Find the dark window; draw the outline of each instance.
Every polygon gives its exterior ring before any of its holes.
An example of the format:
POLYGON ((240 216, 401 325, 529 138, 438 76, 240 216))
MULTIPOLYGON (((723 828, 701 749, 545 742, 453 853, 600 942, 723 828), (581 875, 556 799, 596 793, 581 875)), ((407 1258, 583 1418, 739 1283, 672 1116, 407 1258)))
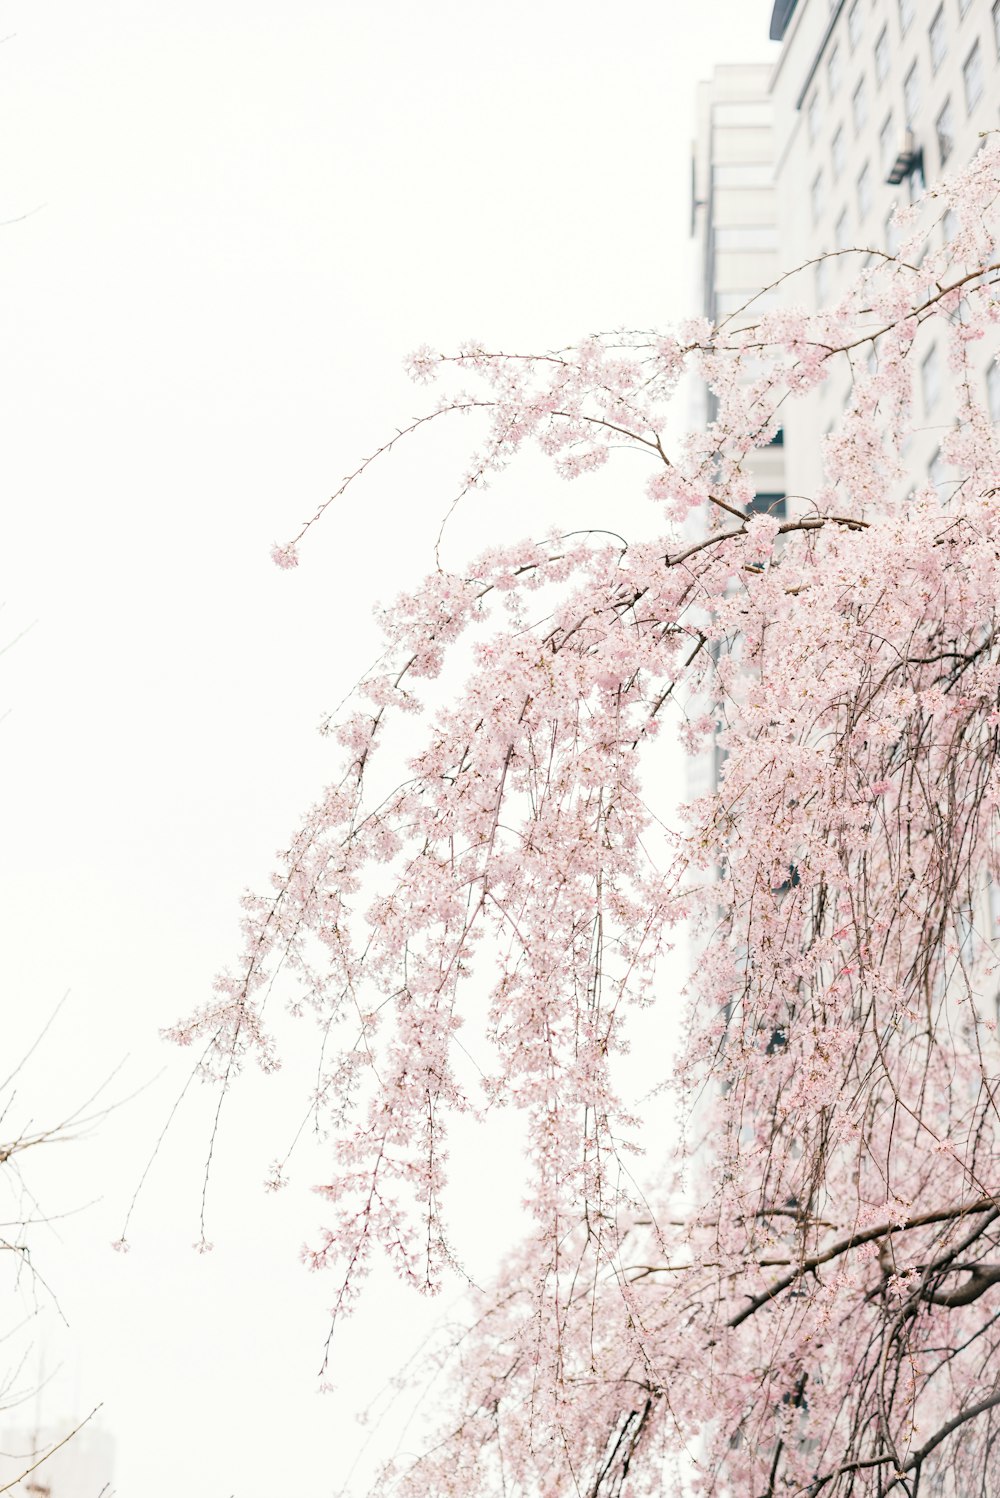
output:
MULTIPOLYGON (((786 516, 786 495, 782 492, 769 492, 759 491, 754 496, 749 506, 750 512, 756 514, 767 514, 780 519, 786 516)), ((779 433, 774 440, 783 443, 783 433, 779 433)))

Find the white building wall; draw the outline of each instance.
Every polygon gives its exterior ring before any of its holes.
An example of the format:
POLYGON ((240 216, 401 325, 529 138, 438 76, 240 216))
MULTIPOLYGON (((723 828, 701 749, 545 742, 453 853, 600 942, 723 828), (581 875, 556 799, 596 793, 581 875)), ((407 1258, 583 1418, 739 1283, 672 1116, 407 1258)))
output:
MULTIPOLYGON (((776 214, 782 239, 781 260, 789 268, 845 246, 851 249, 821 271, 814 267, 789 287, 788 299, 816 306, 842 289, 870 249, 891 248, 889 219, 895 206, 970 160, 982 143, 981 132, 1000 127, 1000 0, 832 0, 796 0, 787 23, 769 91, 774 105, 776 214), (893 161, 908 141, 923 157, 923 171, 892 187, 886 180, 893 161)), ((789 492, 810 495, 821 483, 820 441, 849 398, 850 375, 845 362, 815 395, 796 403, 785 428, 789 492)), ((931 471, 941 439, 954 414, 944 377, 937 397, 926 405, 917 391, 916 412, 922 423, 906 455, 911 483, 923 482, 931 471)), ((981 343, 983 394, 996 343, 981 343)), ((917 356, 928 353, 936 335, 929 329, 917 356)), ((776 15, 788 9, 787 0, 778 0, 776 15)))

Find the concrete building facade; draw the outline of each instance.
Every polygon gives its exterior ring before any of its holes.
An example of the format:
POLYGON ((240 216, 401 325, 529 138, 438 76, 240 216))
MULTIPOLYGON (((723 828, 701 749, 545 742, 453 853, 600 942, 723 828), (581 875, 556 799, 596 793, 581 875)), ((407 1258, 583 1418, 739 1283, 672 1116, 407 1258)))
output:
MULTIPOLYGON (((806 285, 800 279, 793 299, 820 305, 839 291, 870 249, 894 249, 893 210, 971 159, 982 143, 982 132, 1000 128, 1000 0, 798 0, 776 0, 770 34, 783 45, 768 87, 774 110, 776 214, 786 268, 814 260, 806 285), (851 251, 834 259, 816 259, 829 251, 851 251)), ((789 492, 809 494, 819 482, 820 436, 830 428, 849 397, 850 375, 845 366, 790 414, 786 436, 789 492)), ((942 433, 954 414, 948 399, 945 352, 928 333, 926 348, 917 349, 922 378, 917 395, 918 428, 906 458, 912 481, 947 481, 938 453, 942 433)), ((982 344, 983 394, 990 396, 994 417, 1000 419, 1000 381, 994 361, 996 345, 982 344)), ((947 221, 938 230, 947 238, 947 221)))
MULTIPOLYGON (((721 66, 698 88, 692 162, 692 229, 698 270, 697 310, 714 323, 722 322, 787 271, 804 269, 753 302, 752 314, 778 301, 817 308, 837 297, 871 251, 894 248, 893 210, 971 159, 988 131, 1000 129, 1000 0, 774 0, 769 37, 782 45, 776 64, 721 66)), ((843 360, 818 390, 789 404, 779 441, 753 457, 754 507, 782 515, 805 504, 822 484, 822 441, 851 397, 851 374, 843 360)), ((907 487, 949 481, 939 446, 956 413, 948 383, 946 351, 931 327, 918 333, 919 388, 915 393, 915 429, 906 449, 907 487)), ((1000 343, 995 336, 978 344, 983 394, 994 420, 1000 423, 1000 343)), ((689 793, 699 794, 718 782, 718 752, 691 764, 689 793)), ((715 416, 711 392, 700 392, 693 417, 701 425, 715 416)), ((947 217, 936 232, 949 236, 947 217)))
MULTIPOLYGON (((699 311, 718 322, 784 271, 805 266, 779 293, 790 304, 820 306, 837 296, 871 249, 893 249, 892 211, 971 159, 987 131, 1000 129, 1000 0, 775 0, 769 35, 782 46, 776 64, 718 69, 699 91, 694 149, 692 226, 701 276, 699 311)), ((821 442, 850 396, 850 374, 844 366, 814 394, 790 408, 784 432, 780 487, 791 495, 810 495, 821 480, 821 442)), ((929 332, 927 349, 918 350, 922 378, 917 397, 919 423, 907 459, 912 481, 948 481, 937 450, 951 417, 945 355, 929 332)), ((981 345, 983 392, 995 420, 1000 420, 1000 379, 994 343, 981 345)))

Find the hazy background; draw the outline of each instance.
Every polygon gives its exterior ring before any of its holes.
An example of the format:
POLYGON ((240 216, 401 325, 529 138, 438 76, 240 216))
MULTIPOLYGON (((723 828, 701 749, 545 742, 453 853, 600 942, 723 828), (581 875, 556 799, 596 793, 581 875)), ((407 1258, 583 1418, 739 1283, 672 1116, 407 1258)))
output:
MULTIPOLYGON (((321 1204, 301 1193, 265 1198, 258 1183, 288 1134, 275 1120, 286 1083, 250 1080, 223 1116, 208 1227, 215 1253, 192 1254, 212 1097, 196 1088, 164 1144, 133 1219, 129 1256, 111 1254, 134 1185, 187 1072, 157 1032, 197 1004, 238 945, 238 893, 265 880, 275 851, 330 770, 330 748, 313 730, 366 666, 376 643, 370 607, 421 574, 473 429, 421 440, 327 514, 295 574, 278 573, 267 558, 359 458, 427 402, 400 373, 411 347, 477 337, 504 348, 536 348, 611 327, 662 325, 693 310, 688 230, 694 83, 716 62, 767 59, 770 0, 602 4, 596 1, 290 0, 10 0, 2 7, 0 219, 0 251, 3 287, 1 644, 29 631, 0 661, 3 995, 0 1075, 10 1069, 66 989, 71 997, 21 1077, 10 1124, 48 1125, 83 1102, 121 1061, 108 1100, 151 1086, 85 1140, 40 1151, 24 1170, 54 1223, 35 1237, 35 1255, 70 1326, 42 1294, 20 1389, 52 1374, 43 1398, 0 1418, 1 1425, 84 1415, 96 1402, 117 1443, 116 1493, 135 1497, 255 1498, 336 1491, 362 1438, 353 1418, 439 1314, 383 1275, 336 1345, 333 1396, 314 1392, 332 1285, 299 1269, 297 1248, 322 1218, 321 1204)), ((501 1137, 460 1142, 454 1171, 459 1243, 475 1276, 487 1276, 517 1220, 520 1178, 501 1137)), ((615 486, 579 491, 534 469, 466 506, 451 536, 454 558, 490 539, 620 501, 615 486)), ((19 1314, 9 1297, 1 1331, 19 1314)))

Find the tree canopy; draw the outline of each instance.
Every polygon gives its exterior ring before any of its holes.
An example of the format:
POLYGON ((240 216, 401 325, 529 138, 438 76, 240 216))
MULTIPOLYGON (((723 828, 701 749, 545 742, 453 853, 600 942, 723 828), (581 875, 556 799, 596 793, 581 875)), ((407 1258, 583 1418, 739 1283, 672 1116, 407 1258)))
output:
MULTIPOLYGON (((308 1259, 336 1274, 336 1312, 351 1302, 378 1247, 416 1287, 434 1289, 448 1264, 448 1122, 497 1102, 525 1111, 532 1228, 454 1349, 439 1443, 379 1489, 406 1494, 660 1494, 667 1479, 711 1495, 986 1493, 1000 1484, 1000 1280, 995 947, 991 911, 1000 799, 1000 442, 982 401, 985 351, 998 319, 998 149, 988 145, 958 177, 899 214, 899 251, 851 251, 851 283, 835 306, 809 313, 790 275, 775 309, 674 330, 603 334, 548 354, 418 350, 411 373, 445 393, 413 427, 474 411, 487 428, 464 482, 472 490, 534 443, 571 479, 627 452, 645 454, 649 530, 626 539, 611 529, 499 542, 458 572, 441 566, 385 615, 385 652, 331 732, 342 768, 289 841, 271 891, 245 899, 245 956, 174 1038, 202 1046, 203 1072, 227 1085, 247 1059, 278 1065, 283 1024, 262 1010, 278 971, 296 978, 295 1009, 318 1017, 323 1050, 311 1109, 330 1142, 326 1229, 308 1259), (651 1181, 636 1160, 643 1133, 615 1081, 637 1009, 682 1002, 662 989, 662 957, 688 921, 698 943, 674 1085, 687 1121, 683 1141, 651 1181), (774 439, 789 410, 847 363, 853 394, 822 450, 823 481, 780 515, 754 512, 753 454, 774 439), (914 372, 930 330, 947 349, 955 407, 940 448, 952 478, 936 484, 910 475, 914 372), (649 800, 664 739, 679 730, 691 754, 718 753, 719 781, 666 829, 649 800), (470 994, 487 991, 489 1054, 478 1088, 455 1063, 470 994), (667 410, 688 375, 714 391, 715 419, 671 445, 667 410)), ((290 567, 326 506, 274 558, 290 567)), ((361 481, 369 458, 336 491, 361 481)))

